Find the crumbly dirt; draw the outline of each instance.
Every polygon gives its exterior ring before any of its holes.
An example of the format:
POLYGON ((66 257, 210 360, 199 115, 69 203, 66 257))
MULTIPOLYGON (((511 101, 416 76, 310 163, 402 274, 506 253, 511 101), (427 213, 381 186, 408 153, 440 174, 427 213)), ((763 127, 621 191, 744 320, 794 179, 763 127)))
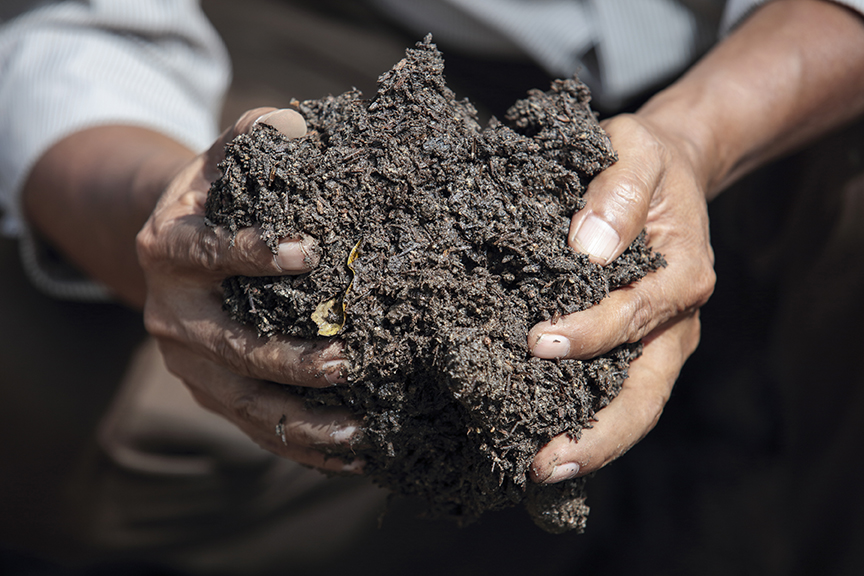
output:
POLYGON ((364 435, 351 454, 364 458, 369 476, 398 495, 415 496, 426 502, 430 515, 473 519, 487 511, 523 503, 539 526, 553 532, 584 528, 587 514, 583 478, 544 488, 528 480, 529 465, 539 448, 559 433, 577 436, 618 392, 641 345, 625 345, 590 361, 535 359, 529 352, 526 334, 534 323, 591 307, 616 288, 634 282, 665 262, 639 239, 614 263, 601 268, 566 245, 571 214, 583 206, 582 195, 590 178, 617 159, 590 106, 588 89, 576 79, 554 81, 549 92, 534 90, 510 109, 502 123, 494 118, 483 129, 469 101, 457 101, 443 79, 443 58, 428 36, 379 79, 379 91, 370 101, 355 91, 296 104, 310 128, 307 136, 291 141, 264 124, 228 144, 221 178, 212 185, 206 208, 208 223, 234 231, 258 224, 264 241, 275 251, 280 239, 305 234, 319 239, 321 263, 310 273, 298 276, 256 278, 236 277, 225 280, 224 306, 234 319, 256 327, 261 336, 283 334, 304 338, 341 338, 351 365, 349 384, 326 389, 296 390, 312 403, 347 406, 364 419, 364 435))

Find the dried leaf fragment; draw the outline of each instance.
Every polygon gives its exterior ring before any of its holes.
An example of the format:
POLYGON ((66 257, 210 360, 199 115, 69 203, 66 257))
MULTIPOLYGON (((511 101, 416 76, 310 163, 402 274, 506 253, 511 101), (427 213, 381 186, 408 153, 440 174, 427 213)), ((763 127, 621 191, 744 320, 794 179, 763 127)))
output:
MULTIPOLYGON (((327 337, 336 335, 341 330, 345 323, 345 308, 344 297, 350 290, 353 283, 353 278, 344 294, 319 303, 315 310, 311 313, 310 317, 319 328, 318 335, 327 337)), ((352 265, 357 256, 358 248, 362 240, 357 242, 349 255, 347 262, 348 268, 354 273, 354 269, 352 265)))
POLYGON ((341 295, 320 303, 310 316, 319 328, 318 335, 323 336, 332 336, 337 334, 344 325, 345 320, 343 296, 341 295))

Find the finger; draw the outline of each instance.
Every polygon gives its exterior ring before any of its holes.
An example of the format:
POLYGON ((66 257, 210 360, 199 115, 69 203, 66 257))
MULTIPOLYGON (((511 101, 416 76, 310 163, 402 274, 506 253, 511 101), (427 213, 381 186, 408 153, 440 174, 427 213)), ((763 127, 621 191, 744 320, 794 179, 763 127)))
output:
MULTIPOLYGON (((362 474, 365 463, 362 459, 353 459, 349 457, 335 456, 328 455, 319 451, 289 444, 281 447, 275 445, 272 449, 265 446, 260 446, 266 450, 280 456, 317 469, 340 473, 362 474)), ((271 442, 279 443, 279 439, 271 442)))
POLYGON ((621 344, 637 342, 662 324, 679 315, 692 313, 707 302, 713 292, 716 279, 712 257, 705 246, 696 237, 678 240, 673 254, 668 256, 668 266, 657 273, 650 274, 633 284, 613 291, 597 305, 582 311, 538 323, 528 333, 528 344, 534 356, 547 359, 564 358, 587 359, 595 357, 621 344))
MULTIPOLYGON (((287 458, 311 467, 336 472, 360 473, 363 469, 363 460, 350 457, 351 449, 346 442, 327 443, 315 442, 316 447, 310 447, 301 443, 296 443, 292 436, 287 429, 289 420, 287 413, 283 424, 281 415, 272 430, 268 433, 267 429, 261 429, 257 423, 252 423, 240 420, 232 420, 232 422, 263 449, 282 457, 287 458), (334 455, 332 452, 335 445, 341 446, 339 452, 347 457, 334 455)), ((336 436, 341 436, 353 431, 352 426, 334 429, 336 436)), ((196 395, 196 399, 203 407, 208 408, 207 403, 201 401, 196 395)), ((222 415, 223 411, 211 410, 222 415)))
POLYGON ((201 406, 224 417, 239 427, 262 447, 282 456, 293 457, 304 455, 304 460, 317 457, 316 466, 323 465, 327 453, 337 451, 347 453, 359 436, 360 423, 351 417, 347 410, 335 408, 307 408, 305 399, 294 394, 284 387, 276 384, 238 376, 211 362, 190 352, 182 346, 166 342, 159 343, 167 368, 185 383, 196 400, 201 406))
POLYGON ((577 441, 564 434, 555 438, 539 451, 531 467, 532 481, 544 483, 554 483, 594 472, 622 455, 645 436, 656 424, 670 396, 675 381, 685 360, 695 349, 699 339, 698 311, 664 327, 646 340, 643 355, 632 363, 621 391, 611 403, 596 414, 596 421, 591 428, 583 430, 581 438, 577 441))
POLYGON ((221 298, 216 294, 207 294, 197 290, 182 290, 174 289, 166 296, 160 293, 149 298, 144 317, 146 330, 162 342, 170 342, 187 346, 190 351, 245 377, 292 385, 318 388, 346 384, 351 369, 343 355, 342 344, 339 340, 321 339, 310 341, 283 336, 261 337, 253 329, 236 323, 221 310, 221 298), (183 321, 175 316, 177 310, 183 311, 183 321))
POLYGON ((571 247, 578 252, 587 254, 592 261, 604 265, 619 257, 644 228, 654 192, 661 183, 665 161, 663 147, 650 133, 628 116, 623 115, 614 118, 604 125, 620 160, 596 176, 589 185, 584 196, 587 205, 572 216, 568 239, 571 247))
POLYGON ((164 210, 159 218, 150 219, 138 236, 139 259, 146 270, 169 266, 176 273, 208 276, 213 279, 222 279, 229 276, 271 276, 305 273, 317 266, 322 255, 318 241, 307 235, 284 239, 278 243, 275 254, 261 239, 261 230, 257 227, 244 228, 234 234, 221 227, 213 228, 207 225, 203 219, 187 212, 181 205, 164 210))

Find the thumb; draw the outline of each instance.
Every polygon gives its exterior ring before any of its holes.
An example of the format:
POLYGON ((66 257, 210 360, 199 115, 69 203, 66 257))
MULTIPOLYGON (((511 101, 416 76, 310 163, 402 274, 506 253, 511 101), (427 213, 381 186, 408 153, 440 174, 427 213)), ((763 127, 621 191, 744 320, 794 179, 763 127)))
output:
POLYGON ((292 109, 276 109, 272 107, 261 107, 247 111, 236 121, 234 125, 224 131, 216 140, 206 153, 207 165, 207 176, 212 180, 219 176, 216 166, 225 158, 225 147, 228 143, 241 134, 249 132, 255 124, 260 123, 269 125, 277 129, 288 138, 298 138, 305 135, 307 129, 305 121, 300 113, 292 109))
POLYGON ((607 121, 604 126, 619 157, 618 161, 595 177, 588 187, 584 196, 586 206, 573 215, 568 236, 570 246, 578 252, 587 254, 593 262, 604 265, 614 260, 626 249, 645 227, 652 198, 661 181, 664 166, 662 149, 657 141, 640 125, 626 116, 620 116, 607 121))

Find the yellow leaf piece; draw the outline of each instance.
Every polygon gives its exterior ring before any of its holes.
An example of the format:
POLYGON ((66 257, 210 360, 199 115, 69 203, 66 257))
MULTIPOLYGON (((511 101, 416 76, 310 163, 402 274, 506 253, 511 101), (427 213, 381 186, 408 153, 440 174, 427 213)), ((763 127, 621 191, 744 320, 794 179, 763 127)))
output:
POLYGON ((320 303, 312 313, 311 318, 319 328, 318 334, 322 336, 332 336, 338 333, 344 324, 345 320, 344 309, 344 303, 341 296, 320 303))
MULTIPOLYGON (((354 267, 353 269, 352 264, 356 258, 358 254, 358 250, 359 246, 362 241, 362 239, 356 243, 354 247, 351 251, 347 260, 347 265, 352 272, 354 272, 354 267)), ((351 285, 349 283, 349 291, 351 285)), ((353 278, 352 281, 353 284, 353 278)))
MULTIPOLYGON (((318 335, 323 336, 332 336, 337 334, 345 324, 345 307, 344 298, 350 290, 353 283, 353 277, 344 294, 320 303, 313 312, 310 317, 316 324, 319 328, 318 335)), ((354 273, 354 269, 352 265, 358 254, 358 248, 362 240, 357 242, 349 255, 347 262, 348 268, 354 273)))

